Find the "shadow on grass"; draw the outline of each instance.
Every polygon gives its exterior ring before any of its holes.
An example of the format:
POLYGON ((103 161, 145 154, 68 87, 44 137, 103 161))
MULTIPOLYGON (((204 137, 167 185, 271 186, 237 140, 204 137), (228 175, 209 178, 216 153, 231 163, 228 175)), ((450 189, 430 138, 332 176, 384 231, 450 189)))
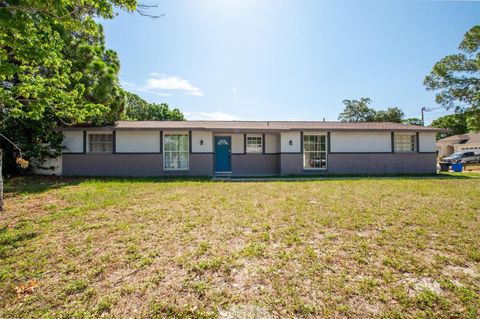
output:
POLYGON ((4 191, 6 195, 13 195, 22 193, 29 194, 41 193, 50 190, 72 185, 78 184, 85 180, 84 178, 69 178, 54 176, 45 176, 27 175, 22 176, 16 176, 8 178, 4 181, 4 191))
POLYGON ((22 245, 26 242, 36 237, 39 234, 33 230, 30 224, 19 222, 15 227, 11 228, 7 226, 0 227, 0 260, 6 258, 13 249, 18 247, 22 245))
POLYGON ((78 185, 87 182, 104 182, 127 183, 143 183, 147 182, 154 183, 162 183, 186 181, 194 181, 211 182, 211 177, 198 177, 176 176, 152 177, 70 177, 54 176, 32 175, 23 175, 9 178, 4 181, 5 190, 4 191, 6 195, 29 194, 38 194, 49 190, 62 188, 67 186, 78 185))

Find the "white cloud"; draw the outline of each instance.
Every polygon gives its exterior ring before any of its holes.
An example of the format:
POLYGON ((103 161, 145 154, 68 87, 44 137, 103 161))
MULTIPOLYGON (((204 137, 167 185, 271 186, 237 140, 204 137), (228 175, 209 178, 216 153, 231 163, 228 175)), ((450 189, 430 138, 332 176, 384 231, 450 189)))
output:
POLYGON ((160 96, 169 96, 173 94, 164 91, 180 91, 193 96, 203 96, 204 94, 201 89, 192 85, 189 81, 176 76, 163 76, 155 72, 150 73, 145 85, 141 86, 134 83, 129 82, 121 80, 120 82, 123 87, 128 90, 135 92, 140 92, 152 94, 160 96))
POLYGON ((222 121, 220 120, 227 121, 239 120, 241 119, 232 114, 227 113, 223 112, 184 112, 185 117, 186 116, 187 120, 215 120, 222 121))
POLYGON ((135 92, 140 92, 147 93, 160 96, 166 97, 172 95, 169 93, 165 93, 157 92, 150 90, 147 89, 143 87, 139 87, 135 84, 130 82, 124 81, 121 80, 120 83, 124 88, 130 91, 135 92))
POLYGON ((136 85, 133 83, 121 80, 120 81, 121 86, 123 86, 125 88, 136 88, 136 85))
POLYGON ((234 94, 238 93, 236 92, 238 91, 236 86, 234 85, 232 88, 232 93, 234 94))
POLYGON ((204 94, 199 88, 194 86, 187 80, 175 76, 171 77, 155 77, 157 76, 147 79, 147 84, 145 88, 149 90, 175 90, 182 91, 193 96, 203 96, 204 94))
POLYGON ((171 94, 169 93, 165 93, 157 92, 149 90, 142 88, 137 89, 138 92, 142 92, 164 97, 171 96, 171 94))

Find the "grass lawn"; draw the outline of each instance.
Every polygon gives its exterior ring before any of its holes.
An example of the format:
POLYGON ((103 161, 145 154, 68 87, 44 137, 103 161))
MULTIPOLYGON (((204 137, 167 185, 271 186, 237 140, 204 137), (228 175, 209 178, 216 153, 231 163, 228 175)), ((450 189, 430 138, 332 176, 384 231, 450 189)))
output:
POLYGON ((17 178, 7 184, 6 212, 0 215, 0 318, 96 318, 100 317, 199 318, 480 318, 480 181, 462 174, 462 178, 412 178, 228 183, 205 180, 17 178), (30 281, 34 291, 16 290, 30 281))

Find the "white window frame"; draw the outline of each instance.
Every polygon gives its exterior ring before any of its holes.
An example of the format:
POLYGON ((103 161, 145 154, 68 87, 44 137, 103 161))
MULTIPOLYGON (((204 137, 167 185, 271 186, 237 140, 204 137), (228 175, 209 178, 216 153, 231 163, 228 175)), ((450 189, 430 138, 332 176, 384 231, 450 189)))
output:
POLYGON ((246 140, 246 153, 259 154, 263 153, 263 143, 264 143, 262 135, 248 135, 247 133, 246 140), (258 141, 259 138, 260 143, 259 143, 254 143, 253 147, 251 146, 249 150, 249 139, 256 139, 258 141))
POLYGON ((416 152, 417 148, 417 140, 416 133, 394 133, 394 152, 397 153, 412 153, 416 152), (400 149, 399 145, 403 145, 400 149), (403 139, 400 142, 399 139, 403 139), (412 148, 413 145, 413 150, 412 148))
POLYGON ((167 133, 163 133, 163 139, 162 143, 163 147, 162 153, 163 157, 163 169, 166 171, 185 171, 189 170, 190 148, 190 138, 188 133, 180 133, 171 132, 167 133), (183 153, 187 154, 187 166, 184 168, 176 168, 166 167, 167 162, 166 159, 166 154, 168 153, 183 153), (186 136, 187 140, 187 144, 186 150, 178 151, 172 151, 166 150, 166 139, 170 136, 186 136))
POLYGON ((327 134, 325 133, 309 133, 305 134, 305 132, 302 137, 302 159, 303 160, 302 165, 304 170, 327 170, 328 164, 328 141, 327 134), (325 151, 305 151, 305 137, 307 137, 308 136, 317 136, 321 137, 323 136, 325 140, 325 151), (325 153, 325 167, 318 167, 320 168, 312 167, 306 167, 305 165, 306 153, 325 153))
POLYGON ((113 132, 88 132, 86 137, 87 139, 86 144, 87 142, 87 153, 98 154, 112 154, 114 150, 113 148, 114 146, 114 140, 113 132), (111 150, 105 151, 93 151, 91 150, 91 146, 90 137, 94 135, 104 135, 111 136, 111 142, 92 142, 95 144, 103 144, 107 145, 110 144, 111 146, 111 150))

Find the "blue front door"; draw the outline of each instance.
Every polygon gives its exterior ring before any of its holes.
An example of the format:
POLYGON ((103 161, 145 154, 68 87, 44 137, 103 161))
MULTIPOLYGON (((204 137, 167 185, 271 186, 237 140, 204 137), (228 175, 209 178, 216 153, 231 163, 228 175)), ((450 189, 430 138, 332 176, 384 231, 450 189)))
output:
POLYGON ((231 137, 227 136, 215 136, 215 172, 227 172, 231 171, 231 137))

